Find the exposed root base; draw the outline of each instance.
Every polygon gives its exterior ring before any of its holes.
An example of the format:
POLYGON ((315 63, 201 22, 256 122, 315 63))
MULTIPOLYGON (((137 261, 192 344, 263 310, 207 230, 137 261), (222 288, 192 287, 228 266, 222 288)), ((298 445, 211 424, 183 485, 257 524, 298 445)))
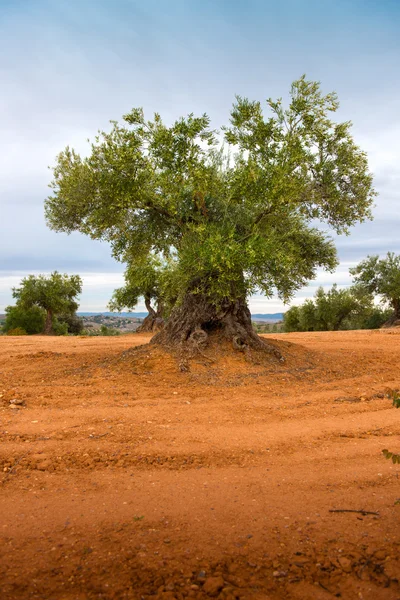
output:
POLYGON ((179 347, 167 348, 149 343, 126 350, 103 365, 110 369, 116 368, 120 372, 128 372, 139 377, 151 378, 155 382, 163 381, 166 386, 168 381, 172 387, 176 385, 177 376, 201 384, 209 385, 213 382, 223 386, 237 385, 238 380, 242 384, 246 384, 258 377, 275 377, 281 373, 294 372, 303 373, 315 368, 316 364, 314 354, 299 344, 294 344, 281 339, 268 339, 269 346, 286 357, 284 363, 280 361, 271 353, 260 350, 249 349, 243 352, 239 352, 233 348, 231 342, 214 333, 208 336, 208 346, 203 350, 198 350, 191 355, 187 353, 183 355, 179 347))
POLYGON ((247 360, 251 360, 251 352, 264 353, 284 363, 284 358, 280 351, 273 345, 260 338, 253 330, 250 313, 245 300, 227 301, 217 308, 202 296, 189 294, 181 305, 173 311, 169 320, 163 330, 153 338, 151 343, 160 346, 168 351, 173 351, 180 357, 179 362, 181 370, 185 371, 189 369, 189 361, 197 356, 204 356, 204 351, 208 348, 211 338, 217 343, 229 342, 232 349, 245 354, 247 360))
POLYGON ((164 347, 165 350, 175 355, 178 359, 179 369, 183 372, 190 371, 190 363, 194 360, 206 361, 211 364, 216 364, 223 357, 231 355, 239 359, 243 356, 244 362, 256 364, 270 363, 271 359, 275 362, 285 363, 285 359, 279 349, 274 345, 265 341, 261 338, 258 339, 256 344, 246 344, 235 336, 231 338, 216 331, 208 334, 203 330, 199 329, 194 331, 187 341, 171 348, 164 347))

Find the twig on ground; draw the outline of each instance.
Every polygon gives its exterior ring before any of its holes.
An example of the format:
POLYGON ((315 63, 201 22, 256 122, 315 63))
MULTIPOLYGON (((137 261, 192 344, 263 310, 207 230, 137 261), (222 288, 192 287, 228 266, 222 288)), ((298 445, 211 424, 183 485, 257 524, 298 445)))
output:
POLYGON ((22 459, 26 457, 28 453, 24 453, 20 458, 13 462, 15 463, 11 466, 6 475, 3 479, 1 483, 4 484, 8 479, 17 465, 20 463, 22 459))
POLYGON ((350 509, 330 509, 329 512, 334 513, 358 513, 364 515, 375 515, 379 516, 379 512, 367 511, 366 511, 362 509, 358 510, 350 509))
POLYGON ((208 361, 212 363, 215 363, 216 361, 207 356, 203 353, 200 351, 197 352, 201 355, 199 356, 201 356, 208 361))

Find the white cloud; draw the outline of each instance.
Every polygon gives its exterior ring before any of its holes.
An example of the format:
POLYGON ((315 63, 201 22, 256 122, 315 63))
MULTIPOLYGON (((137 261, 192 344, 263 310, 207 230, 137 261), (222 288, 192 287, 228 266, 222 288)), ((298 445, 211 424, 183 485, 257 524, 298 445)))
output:
MULTIPOLYGON (((88 312, 90 311, 99 312, 107 310, 107 303, 115 289, 124 285, 124 280, 123 273, 81 273, 83 284, 83 291, 79 300, 79 311, 88 312)), ((14 303, 11 291, 12 287, 18 287, 22 279, 27 273, 21 272, 5 275, 0 273, 0 312, 4 311, 6 306, 14 303)), ((139 312, 145 311, 144 303, 141 301, 135 310, 139 312)), ((49 273, 29 272, 36 275, 40 274, 49 275, 49 273)))
MULTIPOLYGON (((68 236, 49 231, 44 224, 43 201, 49 192, 47 185, 52 177, 46 166, 53 164, 56 154, 68 144, 85 153, 87 137, 93 138, 98 128, 107 128, 110 117, 118 119, 133 106, 144 106, 147 114, 157 109, 167 120, 192 111, 208 111, 216 127, 226 122, 235 92, 257 99, 284 95, 291 81, 305 70, 312 79, 321 79, 324 90, 337 89, 341 103, 338 119, 353 119, 356 143, 366 150, 379 193, 374 222, 355 227, 351 237, 336 239, 342 262, 335 275, 319 273, 317 281, 298 292, 296 303, 313 294, 316 285, 348 285, 347 267, 370 253, 400 252, 400 150, 399 81, 397 76, 400 57, 398 31, 387 2, 374 11, 373 3, 337 1, 326 7, 316 0, 300 5, 294 0, 285 0, 281 3, 251 0, 247 7, 226 10, 227 4, 207 1, 200 3, 118 0, 114 3, 38 0, 34 3, 8 2, 0 20, 0 49, 4 57, 0 78, 0 167, 0 311, 11 302, 10 288, 34 270, 41 273, 55 270, 84 273, 81 310, 104 310, 112 292, 122 281, 122 266, 111 260, 108 246, 76 234, 68 236)), ((280 312, 283 306, 278 300, 255 297, 249 302, 254 312, 280 312)))

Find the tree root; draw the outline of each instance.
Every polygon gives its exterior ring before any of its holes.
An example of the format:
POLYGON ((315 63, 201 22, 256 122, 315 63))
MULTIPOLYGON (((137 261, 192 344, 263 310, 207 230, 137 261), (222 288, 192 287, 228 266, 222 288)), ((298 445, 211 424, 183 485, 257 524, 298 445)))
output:
POLYGON ((258 336, 253 329, 250 312, 244 299, 239 299, 235 301, 226 301, 218 308, 211 303, 209 299, 198 294, 188 294, 183 303, 173 310, 170 317, 165 326, 157 335, 153 337, 151 343, 162 346, 167 350, 176 352, 179 357, 179 363, 181 371, 187 371, 189 367, 189 361, 196 356, 201 356, 211 363, 212 359, 204 354, 204 350, 210 345, 214 346, 229 341, 233 350, 243 353, 248 361, 252 361, 252 352, 268 354, 284 363, 284 358, 278 349, 258 336))

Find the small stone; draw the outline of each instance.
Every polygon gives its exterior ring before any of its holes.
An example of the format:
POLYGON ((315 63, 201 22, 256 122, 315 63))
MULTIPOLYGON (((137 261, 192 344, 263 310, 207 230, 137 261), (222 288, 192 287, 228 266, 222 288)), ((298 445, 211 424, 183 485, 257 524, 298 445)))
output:
POLYGON ((44 460, 36 465, 36 469, 41 471, 45 471, 48 470, 51 465, 51 461, 47 460, 44 460))
POLYGON ((11 400, 10 399, 10 404, 15 405, 22 405, 24 404, 24 400, 22 399, 15 398, 11 400))
POLYGON ((343 571, 347 572, 347 573, 351 571, 351 567, 352 563, 351 560, 345 557, 340 557, 338 560, 339 563, 343 570, 343 571))
POLYGON ((167 538, 165 539, 164 540, 165 545, 166 544, 170 544, 171 542, 171 540, 167 538))
POLYGON ((195 591, 200 589, 198 585, 194 584, 193 583, 190 587, 191 590, 195 591))
POLYGON ((10 404, 9 408, 11 409, 18 410, 19 410, 19 406, 18 406, 14 404, 10 404))
POLYGON ((219 592, 224 586, 224 581, 221 575, 217 577, 211 577, 207 578, 203 586, 203 591, 207 594, 211 595, 212 596, 216 596, 219 592))
POLYGON ((285 577, 287 575, 286 571, 274 571, 273 574, 274 577, 285 577))

